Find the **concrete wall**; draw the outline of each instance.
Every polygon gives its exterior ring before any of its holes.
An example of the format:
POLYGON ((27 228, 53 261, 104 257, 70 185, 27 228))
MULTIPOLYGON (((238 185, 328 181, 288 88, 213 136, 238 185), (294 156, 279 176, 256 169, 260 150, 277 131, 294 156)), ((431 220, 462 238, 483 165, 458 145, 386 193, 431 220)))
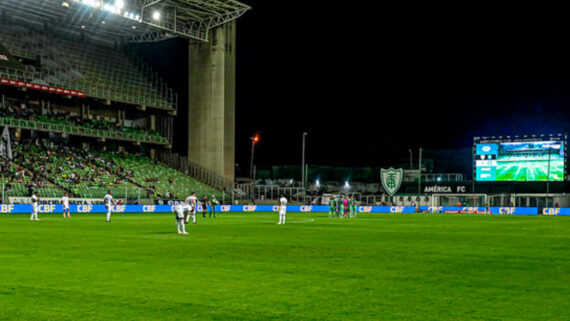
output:
POLYGON ((189 56, 189 99, 188 134, 188 153, 190 161, 198 164, 230 179, 234 179, 235 145, 235 21, 211 31, 209 43, 190 41, 189 56))

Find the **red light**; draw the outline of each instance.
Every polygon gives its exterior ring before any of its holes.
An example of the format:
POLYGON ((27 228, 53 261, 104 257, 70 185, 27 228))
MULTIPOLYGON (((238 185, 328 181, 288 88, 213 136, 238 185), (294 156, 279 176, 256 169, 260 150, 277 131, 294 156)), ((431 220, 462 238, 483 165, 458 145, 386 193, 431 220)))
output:
POLYGON ((256 144, 259 140, 259 135, 258 137, 257 135, 253 137, 254 144, 255 142, 256 144))

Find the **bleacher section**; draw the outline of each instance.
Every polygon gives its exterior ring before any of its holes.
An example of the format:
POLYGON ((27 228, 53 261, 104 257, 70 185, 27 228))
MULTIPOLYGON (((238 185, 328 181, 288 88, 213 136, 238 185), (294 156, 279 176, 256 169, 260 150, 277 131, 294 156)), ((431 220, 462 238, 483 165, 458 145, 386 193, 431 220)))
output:
POLYGON ((200 196, 205 195, 220 194, 218 191, 158 162, 144 156, 121 153, 86 151, 77 148, 62 146, 47 147, 28 143, 13 143, 13 150, 14 158, 12 162, 2 161, 2 169, 3 177, 1 182, 5 187, 5 197, 14 196, 29 196, 32 191, 38 191, 41 197, 61 197, 66 190, 72 197, 87 198, 102 198, 108 190, 112 190, 116 198, 121 199, 127 198, 130 202, 140 199, 184 199, 192 192, 196 192, 200 196))
POLYGON ((5 78, 81 91, 85 92, 86 96, 120 102, 170 110, 175 110, 177 102, 177 96, 159 76, 139 58, 127 52, 119 46, 108 46, 98 43, 89 43, 89 39, 68 39, 63 36, 57 36, 57 32, 46 33, 42 30, 20 25, 0 24, 0 41, 10 52, 13 56, 27 59, 36 63, 25 65, 25 70, 5 68, 0 68, 0 77, 5 78))
POLYGON ((62 112, 51 112, 43 115, 29 106, 25 111, 21 111, 19 105, 15 105, 4 108, 0 108, 0 126, 17 127, 34 130, 57 132, 84 136, 101 137, 111 139, 167 145, 169 140, 163 137, 156 131, 144 128, 134 128, 126 126, 117 126, 117 124, 109 121, 92 119, 85 119, 62 112))
POLYGON ((212 194, 220 194, 220 192, 187 176, 182 174, 176 170, 168 167, 161 163, 153 161, 145 156, 140 156, 125 154, 112 154, 114 160, 117 165, 124 168, 128 168, 133 171, 133 176, 132 181, 137 184, 148 188, 152 186, 155 191, 164 197, 169 192, 172 197, 180 199, 184 198, 192 192, 196 192, 197 195, 212 194))

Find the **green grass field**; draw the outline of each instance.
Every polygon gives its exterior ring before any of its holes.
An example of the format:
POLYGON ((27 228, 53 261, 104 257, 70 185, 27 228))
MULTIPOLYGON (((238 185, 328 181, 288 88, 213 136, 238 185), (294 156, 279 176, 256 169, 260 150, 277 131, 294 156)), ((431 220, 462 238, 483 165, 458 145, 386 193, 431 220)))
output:
POLYGON ((356 220, 330 219, 323 214, 289 214, 287 226, 277 226, 277 214, 223 214, 215 220, 199 218, 197 225, 189 225, 190 236, 176 235, 173 215, 115 215, 111 224, 104 223, 104 215, 76 215, 68 221, 57 215, 40 215, 41 222, 30 222, 27 215, 0 215, 0 319, 25 320, 369 320, 570 320, 570 217, 415 214, 361 214, 356 220))
POLYGON ((547 181, 549 175, 551 181, 560 181, 564 180, 564 160, 556 160, 550 162, 550 175, 547 174, 549 173, 548 166, 548 161, 539 160, 529 161, 499 161, 496 172, 497 181, 547 181))

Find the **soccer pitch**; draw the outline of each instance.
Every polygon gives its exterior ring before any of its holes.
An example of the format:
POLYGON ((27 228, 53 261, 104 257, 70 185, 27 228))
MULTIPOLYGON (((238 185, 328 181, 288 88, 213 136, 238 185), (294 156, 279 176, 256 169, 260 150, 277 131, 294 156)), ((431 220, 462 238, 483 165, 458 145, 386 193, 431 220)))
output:
POLYGON ((319 320, 451 320, 469 319, 518 320, 524 319, 549 320, 567 319, 570 308, 570 217, 464 215, 455 214, 361 214, 354 220, 329 218, 324 214, 288 214, 287 226, 276 225, 277 215, 272 213, 252 214, 221 214, 216 220, 198 217, 198 225, 188 225, 189 236, 176 235, 173 214, 114 215, 112 223, 104 223, 104 215, 77 215, 65 220, 58 215, 40 215, 41 222, 30 222, 28 215, 0 214, 0 319, 31 320, 319 320))
MULTIPOLYGON (((532 160, 530 161, 499 161, 497 168, 497 181, 547 181, 548 171, 548 161, 536 160, 532 160)), ((550 181, 560 181, 564 179, 564 162, 559 160, 550 162, 550 181)))

